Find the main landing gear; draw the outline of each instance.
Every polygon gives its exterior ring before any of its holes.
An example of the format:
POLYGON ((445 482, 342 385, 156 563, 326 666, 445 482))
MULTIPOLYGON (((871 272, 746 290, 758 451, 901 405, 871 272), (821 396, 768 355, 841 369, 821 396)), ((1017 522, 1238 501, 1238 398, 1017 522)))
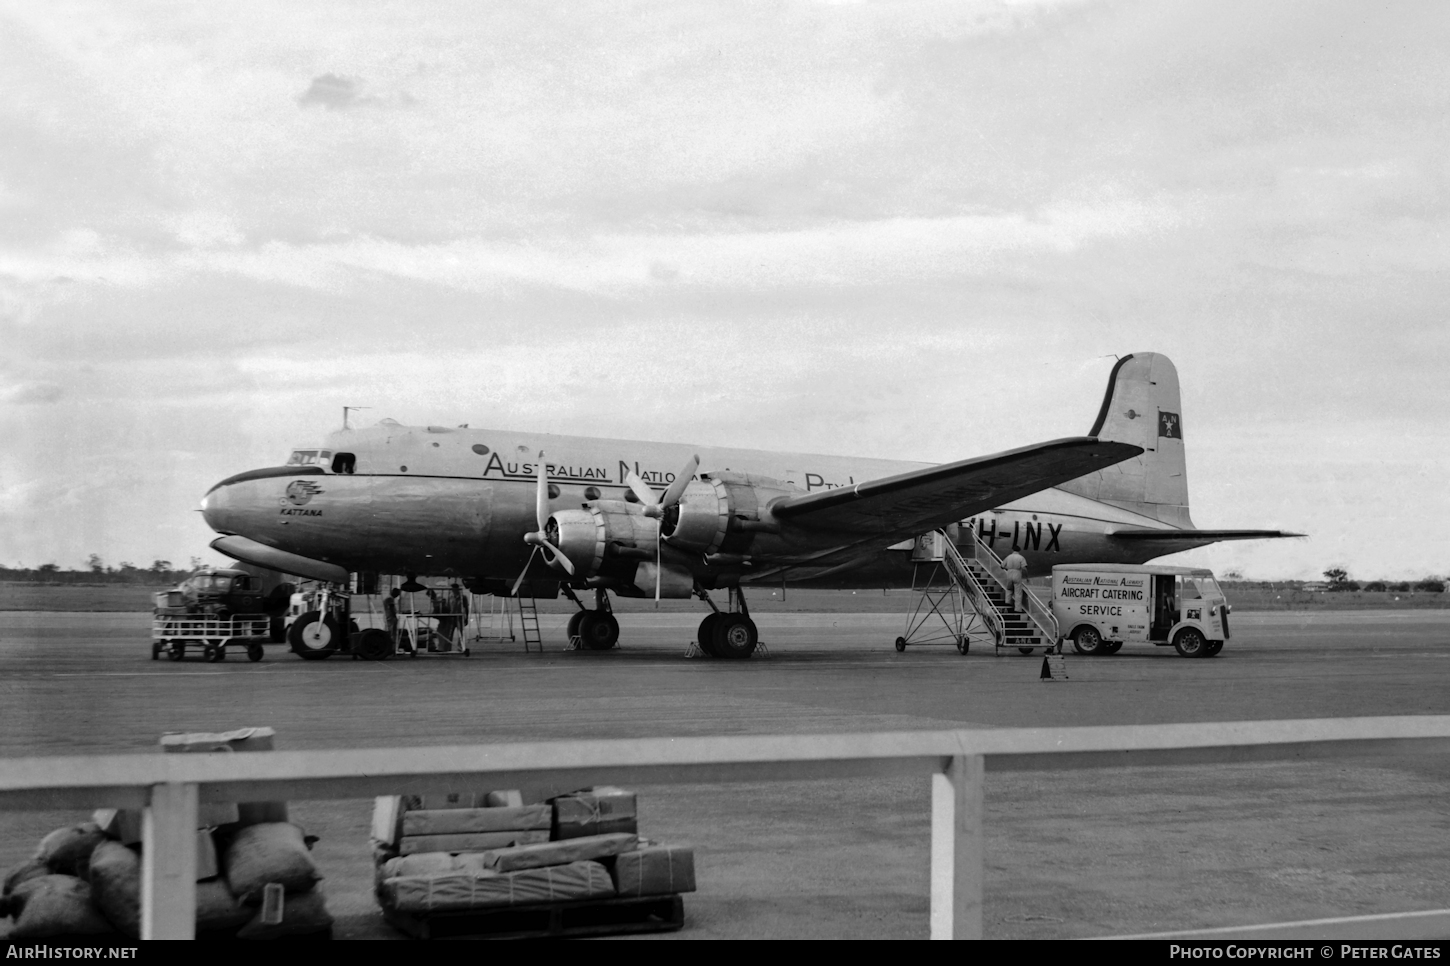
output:
POLYGON ((758 642, 758 629, 748 613, 748 608, 740 588, 730 588, 730 612, 719 611, 703 589, 697 589, 698 596, 712 607, 712 612, 705 617, 699 626, 697 638, 701 650, 711 657, 730 659, 747 659, 755 652, 758 642))
POLYGON ((601 588, 596 588, 596 609, 589 611, 566 585, 562 590, 582 609, 570 617, 567 627, 567 636, 572 646, 577 638, 580 648, 592 650, 608 650, 617 646, 620 632, 618 621, 612 613, 606 591, 601 588))

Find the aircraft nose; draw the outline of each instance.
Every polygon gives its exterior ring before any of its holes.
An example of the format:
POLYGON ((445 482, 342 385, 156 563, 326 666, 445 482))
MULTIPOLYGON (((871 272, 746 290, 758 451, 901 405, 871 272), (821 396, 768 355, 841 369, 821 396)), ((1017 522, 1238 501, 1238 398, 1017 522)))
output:
POLYGON ((200 506, 203 517, 209 526, 215 531, 222 533, 234 532, 229 528, 233 500, 230 485, 224 482, 216 485, 202 498, 200 506))

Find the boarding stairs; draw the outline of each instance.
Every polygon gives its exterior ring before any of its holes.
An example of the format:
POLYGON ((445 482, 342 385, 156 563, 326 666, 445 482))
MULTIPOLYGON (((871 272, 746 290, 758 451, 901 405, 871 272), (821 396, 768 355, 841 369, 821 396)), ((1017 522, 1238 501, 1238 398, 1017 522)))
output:
POLYGON ((966 547, 960 548, 950 537, 953 528, 919 537, 913 556, 915 567, 913 587, 918 601, 907 619, 906 633, 897 639, 898 652, 910 645, 943 643, 941 632, 932 637, 933 616, 947 629, 946 643, 955 643, 960 652, 966 654, 972 642, 991 643, 998 655, 1005 649, 1017 648, 1028 654, 1039 647, 1045 651, 1057 646, 1057 625, 1049 610, 1029 588, 1024 588, 1025 613, 1018 613, 1007 600, 1005 571, 992 549, 971 532, 966 547), (945 584, 937 583, 938 575, 945 575, 945 584), (919 578, 924 569, 927 575, 923 583, 919 578))
POLYGON ((1030 587, 1023 587, 1024 611, 1019 613, 1007 598, 1007 578, 999 557, 974 533, 968 531, 970 537, 964 554, 950 541, 945 542, 945 563, 963 584, 970 588, 967 595, 972 605, 993 630, 996 652, 1015 647, 1025 652, 1038 648, 1048 650, 1057 646, 1059 636, 1057 622, 1050 610, 1036 595, 1030 587))

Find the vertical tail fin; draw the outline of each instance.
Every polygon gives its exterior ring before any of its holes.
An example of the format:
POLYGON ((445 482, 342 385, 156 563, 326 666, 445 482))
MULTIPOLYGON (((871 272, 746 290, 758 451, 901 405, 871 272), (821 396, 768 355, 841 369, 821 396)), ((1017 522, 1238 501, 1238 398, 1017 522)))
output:
POLYGON ((1176 527, 1193 528, 1189 511, 1180 391, 1176 368, 1165 355, 1154 353, 1138 353, 1122 357, 1112 370, 1100 412, 1090 434, 1101 439, 1131 443, 1145 449, 1141 455, 1060 485, 1062 490, 1138 512, 1176 527))

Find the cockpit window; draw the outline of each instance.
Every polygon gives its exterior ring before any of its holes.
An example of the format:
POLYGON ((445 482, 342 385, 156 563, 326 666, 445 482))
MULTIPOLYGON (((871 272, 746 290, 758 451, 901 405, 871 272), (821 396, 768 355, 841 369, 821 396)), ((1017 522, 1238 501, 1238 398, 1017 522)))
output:
POLYGON ((292 466, 300 466, 315 465, 328 467, 333 455, 331 451, 323 450, 297 450, 292 452, 285 465, 292 466))
POLYGON ((338 452, 334 457, 332 463, 332 471, 337 474, 352 474, 355 470, 356 459, 355 454, 342 452, 338 452))

